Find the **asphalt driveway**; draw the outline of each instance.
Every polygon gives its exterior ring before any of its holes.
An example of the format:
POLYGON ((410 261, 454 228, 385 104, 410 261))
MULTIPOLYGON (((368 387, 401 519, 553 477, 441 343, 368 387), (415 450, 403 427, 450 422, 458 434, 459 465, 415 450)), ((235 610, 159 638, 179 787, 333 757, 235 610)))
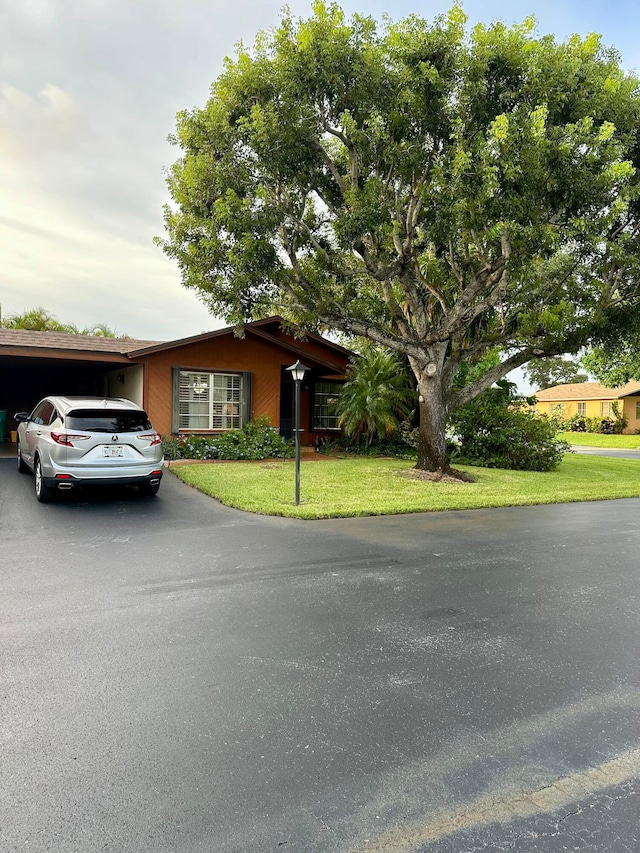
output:
POLYGON ((53 506, 36 504, 30 476, 19 476, 12 461, 0 459, 0 850, 76 853, 215 853, 475 851, 637 850, 640 758, 640 649, 639 592, 640 500, 315 522, 262 518, 226 509, 167 475, 156 499, 140 499, 134 491, 67 499, 53 506))

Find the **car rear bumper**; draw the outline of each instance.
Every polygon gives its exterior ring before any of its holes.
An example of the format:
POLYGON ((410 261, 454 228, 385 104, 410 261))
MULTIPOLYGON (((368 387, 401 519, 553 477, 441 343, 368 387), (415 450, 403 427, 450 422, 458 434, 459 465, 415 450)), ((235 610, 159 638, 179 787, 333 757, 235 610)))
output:
POLYGON ((71 475, 60 477, 44 476, 43 481, 46 486, 63 491, 87 487, 98 487, 102 488, 128 486, 150 485, 151 486, 159 484, 162 478, 162 470, 158 469, 159 473, 149 473, 126 476, 78 477, 71 475))

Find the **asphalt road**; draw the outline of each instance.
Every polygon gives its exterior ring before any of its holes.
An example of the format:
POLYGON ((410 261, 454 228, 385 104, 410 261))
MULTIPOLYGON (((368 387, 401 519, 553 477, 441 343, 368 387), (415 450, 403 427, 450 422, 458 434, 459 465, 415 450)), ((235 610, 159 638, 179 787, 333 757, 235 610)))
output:
POLYGON ((640 500, 316 522, 263 518, 225 509, 167 475, 157 498, 141 499, 132 491, 37 505, 29 476, 18 475, 11 460, 0 460, 0 850, 66 853, 269 853, 464 853, 475 851, 637 851, 640 847, 640 650, 639 591, 640 500))
POLYGON ((636 449, 620 448, 607 448, 586 446, 576 445, 572 445, 572 451, 579 454, 604 456, 616 458, 624 458, 640 460, 640 450, 636 449))

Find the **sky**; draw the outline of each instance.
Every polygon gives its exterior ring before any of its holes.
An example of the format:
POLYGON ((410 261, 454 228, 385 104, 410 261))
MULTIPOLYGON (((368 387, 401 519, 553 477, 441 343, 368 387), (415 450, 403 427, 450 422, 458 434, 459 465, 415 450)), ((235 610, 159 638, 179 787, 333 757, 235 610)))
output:
MULTIPOLYGON (((3 317, 42 305, 60 321, 83 327, 103 322, 119 333, 153 341, 190 336, 225 324, 209 314, 193 292, 182 288, 178 268, 152 241, 163 234, 162 206, 169 200, 163 171, 180 155, 167 141, 179 110, 205 106, 211 85, 240 40, 251 46, 258 31, 278 23, 282 3, 267 0, 0 0, 0 304, 3 317)), ((501 19, 509 25, 534 13, 540 33, 552 32, 561 40, 574 33, 597 32, 620 51, 625 69, 640 71, 640 4, 633 0, 470 0, 463 5, 471 23, 501 19)), ((346 11, 398 18, 414 13, 429 19, 451 7, 448 0, 414 3, 403 0, 350 0, 341 4, 346 11)), ((289 4, 295 16, 309 17, 312 4, 295 0, 289 4)))

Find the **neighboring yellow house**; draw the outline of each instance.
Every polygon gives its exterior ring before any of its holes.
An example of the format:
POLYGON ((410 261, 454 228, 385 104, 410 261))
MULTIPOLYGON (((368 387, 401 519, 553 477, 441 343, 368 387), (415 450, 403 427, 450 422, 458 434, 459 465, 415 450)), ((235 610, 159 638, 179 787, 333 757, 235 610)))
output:
POLYGON ((534 407, 537 413, 549 415, 558 413, 564 418, 569 418, 577 414, 587 417, 612 417, 611 403, 617 402, 621 413, 627 420, 627 426, 624 430, 624 434, 634 434, 640 430, 640 382, 635 381, 616 388, 608 388, 596 382, 558 385, 535 393, 536 402, 534 407))

